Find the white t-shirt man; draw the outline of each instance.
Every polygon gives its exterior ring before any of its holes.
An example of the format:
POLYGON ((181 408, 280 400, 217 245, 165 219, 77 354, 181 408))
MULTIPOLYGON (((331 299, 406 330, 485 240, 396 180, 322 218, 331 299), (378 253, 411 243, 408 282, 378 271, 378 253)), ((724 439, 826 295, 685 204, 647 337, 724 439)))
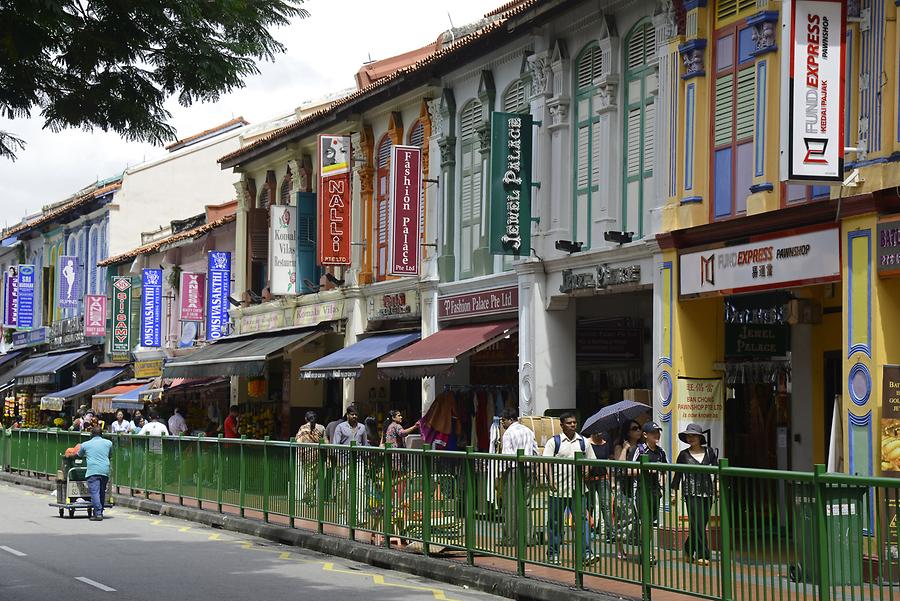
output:
POLYGON ((188 431, 188 427, 186 421, 180 413, 176 412, 168 419, 168 428, 172 436, 177 436, 180 434, 188 431))
POLYGON ((165 424, 155 421, 149 421, 151 422, 146 422, 140 433, 141 435, 158 436, 168 436, 169 432, 165 424))
POLYGON ((121 433, 126 434, 131 432, 134 428, 132 422, 128 420, 123 420, 120 423, 118 420, 114 420, 111 425, 111 432, 115 434, 121 433))

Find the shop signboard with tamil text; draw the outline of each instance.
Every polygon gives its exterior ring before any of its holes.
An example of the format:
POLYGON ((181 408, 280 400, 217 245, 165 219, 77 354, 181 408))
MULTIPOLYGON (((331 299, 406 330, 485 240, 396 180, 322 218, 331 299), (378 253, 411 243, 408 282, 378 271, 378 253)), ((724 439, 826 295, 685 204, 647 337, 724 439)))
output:
POLYGON ((115 276, 112 283, 113 293, 113 334, 110 349, 111 353, 126 354, 131 351, 131 308, 132 282, 130 277, 115 276))
POLYGON ((282 309, 276 309, 257 314, 245 315, 240 318, 240 334, 269 331, 279 329, 285 326, 284 313, 282 309))
POLYGON ((20 348, 47 343, 47 329, 42 327, 31 330, 26 330, 12 333, 12 342, 16 348, 20 348))
POLYGON ((134 378, 149 378, 158 377, 162 374, 162 370, 164 362, 161 358, 153 360, 135 361, 134 364, 134 378))
POLYGON ((830 227, 782 237, 760 237, 750 242, 726 247, 684 253, 679 258, 680 295, 692 296, 710 293, 722 294, 779 289, 787 287, 838 281, 841 275, 839 228, 830 227))
POLYGON ((17 329, 30 329, 34 327, 35 283, 35 269, 34 265, 20 265, 18 267, 17 292, 18 296, 17 309, 17 329))
MULTIPOLYGON (((846 4, 843 0, 784 0, 782 13, 783 17, 781 48, 781 180, 786 181, 809 182, 841 182, 844 177, 844 134, 845 38, 846 4)), ((870 82, 870 86, 877 86, 877 82, 870 82)))
POLYGON ((877 271, 880 276, 896 275, 900 273, 900 219, 895 219, 879 222, 877 226, 877 271))
POLYGON ((404 146, 394 145, 391 150, 390 198, 389 275, 400 276, 414 276, 419 274, 419 261, 421 230, 422 188, 422 150, 414 146, 404 146))
POLYGON ((180 320, 197 322, 203 321, 204 317, 206 282, 206 275, 202 273, 182 272, 180 275, 180 284, 179 288, 180 298, 180 320))
POLYGON ((103 338, 106 334, 107 297, 103 295, 86 295, 84 299, 85 305, 84 334, 86 338, 99 337, 103 338))
POLYGON ((231 253, 227 251, 208 251, 208 265, 207 280, 208 284, 207 305, 207 340, 212 341, 220 339, 228 334, 231 266, 231 253))
POLYGON ((64 255, 59 257, 57 266, 58 280, 58 307, 61 309, 77 309, 79 301, 81 300, 81 269, 78 258, 75 256, 64 255))
POLYGON ((18 276, 17 267, 11 266, 4 274, 4 301, 3 326, 17 327, 18 319, 18 276))
POLYGON ((493 112, 491 122, 490 218, 490 252, 495 255, 530 255, 532 164, 532 135, 533 121, 530 114, 493 112))
POLYGON ((270 238, 269 243, 270 273, 269 278, 270 290, 273 295, 280 295, 297 294, 297 207, 291 206, 277 205, 270 207, 270 238))
POLYGON ((162 269, 142 269, 142 277, 141 318, 140 322, 141 338, 140 346, 157 348, 161 346, 161 327, 162 269))
POLYGON ((318 139, 320 160, 319 165, 318 223, 317 256, 319 264, 324 266, 341 265, 351 265, 351 203, 350 180, 351 141, 349 136, 322 134, 318 139))
POLYGON ((456 295, 440 297, 438 304, 438 317, 443 320, 460 319, 509 313, 518 311, 518 286, 509 287, 456 295))

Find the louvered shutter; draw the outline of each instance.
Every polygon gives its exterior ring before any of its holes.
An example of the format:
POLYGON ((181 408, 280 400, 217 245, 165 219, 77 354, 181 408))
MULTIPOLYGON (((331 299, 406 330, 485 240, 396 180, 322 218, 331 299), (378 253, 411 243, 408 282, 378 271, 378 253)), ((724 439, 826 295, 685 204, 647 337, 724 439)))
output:
POLYGON ((717 78, 715 85, 714 139, 714 145, 718 146, 731 143, 733 138, 733 113, 734 103, 733 99, 734 83, 734 77, 731 73, 717 78))
POLYGON ((753 136, 754 126, 756 92, 755 67, 751 66, 737 72, 737 98, 735 140, 743 140, 753 136))
POLYGON ((375 229, 373 233, 375 242, 376 274, 377 278, 382 279, 387 273, 387 249, 388 241, 389 195, 390 159, 392 145, 391 139, 385 135, 378 147, 376 159, 377 171, 377 183, 375 210, 375 229))
POLYGON ((462 160, 461 173, 460 216, 460 270, 462 275, 470 275, 473 268, 472 255, 478 244, 478 236, 480 228, 481 200, 481 158, 478 146, 479 143, 476 128, 480 120, 482 106, 480 102, 472 101, 463 109, 460 119, 461 155, 462 160))
POLYGON ((599 47, 595 45, 590 48, 583 51, 577 67, 576 80, 576 84, 579 89, 592 86, 595 78, 599 77, 602 73, 602 54, 599 47))
POLYGON ((290 204, 291 197, 292 179, 289 171, 283 180, 280 188, 279 199, 279 204, 285 206, 290 204))
POLYGON ((316 284, 319 279, 319 269, 316 262, 316 237, 317 233, 316 208, 316 195, 312 193, 298 193, 297 198, 298 237, 297 242, 297 289, 309 293, 314 292, 306 287, 304 279, 316 284))
MULTIPOLYGON (((423 121, 417 120, 410 132, 408 138, 408 144, 414 146, 418 147, 423 150, 423 170, 424 168, 424 154, 428 151, 425 147, 425 129, 423 121)), ((425 232, 425 190, 423 185, 420 201, 420 231, 424 240, 425 232)), ((424 172, 422 177, 428 177, 424 172)))
POLYGON ((630 178, 640 175, 641 147, 641 110, 639 107, 630 110, 627 115, 626 130, 626 143, 627 147, 626 160, 626 175, 630 178))
POLYGON ((258 208, 248 211, 248 234, 251 259, 257 261, 267 261, 268 257, 268 208, 258 208))
POLYGON ((654 161, 656 126, 656 107, 655 103, 649 103, 644 108, 644 116, 643 137, 643 173, 652 175, 654 161))
POLYGON ((716 18, 720 21, 729 19, 736 16, 744 11, 755 10, 757 6, 757 0, 718 0, 716 4, 716 18))
POLYGON ((527 101, 525 84, 522 80, 518 80, 509 87, 504 95, 503 102, 503 108, 504 112, 519 113, 530 112, 527 101))

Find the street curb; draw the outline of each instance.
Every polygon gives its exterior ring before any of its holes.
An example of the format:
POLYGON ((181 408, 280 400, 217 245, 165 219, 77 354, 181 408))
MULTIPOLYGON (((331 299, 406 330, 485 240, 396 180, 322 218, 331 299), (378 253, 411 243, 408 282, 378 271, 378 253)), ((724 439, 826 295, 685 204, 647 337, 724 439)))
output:
MULTIPOLYGON (((579 589, 463 564, 458 562, 380 548, 348 540, 261 522, 240 517, 150 500, 118 495, 114 495, 115 504, 141 511, 199 523, 212 527, 257 537, 367 564, 384 569, 398 571, 458 586, 466 585, 471 589, 520 601, 558 601, 561 597, 572 601, 623 600, 623 597, 579 589)), ((0 481, 45 490, 53 490, 55 486, 52 481, 10 473, 0 472, 0 481)))

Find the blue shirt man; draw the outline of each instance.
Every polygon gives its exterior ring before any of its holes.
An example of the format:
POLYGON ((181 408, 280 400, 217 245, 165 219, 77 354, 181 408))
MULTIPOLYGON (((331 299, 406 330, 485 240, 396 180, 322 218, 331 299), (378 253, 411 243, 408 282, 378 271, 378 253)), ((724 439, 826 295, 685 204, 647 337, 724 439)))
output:
POLYGON ((108 484, 110 469, 110 459, 112 452, 112 441, 102 438, 102 429, 95 427, 92 431, 91 439, 81 444, 78 453, 78 457, 86 457, 87 461, 86 472, 88 488, 90 492, 93 509, 93 514, 90 518, 91 521, 102 521, 103 517, 104 499, 108 484))

